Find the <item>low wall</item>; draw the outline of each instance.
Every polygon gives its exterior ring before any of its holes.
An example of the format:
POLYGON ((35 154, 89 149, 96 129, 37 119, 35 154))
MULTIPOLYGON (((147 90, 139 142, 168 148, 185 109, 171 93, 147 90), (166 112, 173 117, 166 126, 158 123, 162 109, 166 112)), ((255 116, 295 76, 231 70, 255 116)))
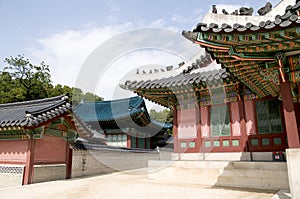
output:
POLYGON ((172 160, 207 160, 209 161, 214 160, 233 161, 273 161, 272 154, 272 152, 232 152, 228 153, 224 152, 226 153, 172 153, 172 160))
POLYGON ((66 165, 64 164, 52 164, 50 165, 34 165, 33 182, 34 183, 44 182, 49 181, 57 180, 61 180, 66 178, 66 165))
POLYGON ((139 169, 143 168, 147 168, 149 160, 159 160, 160 157, 158 152, 153 151, 131 150, 126 150, 110 148, 102 148, 104 149, 90 150, 73 150, 72 169, 72 178, 75 177, 104 174, 112 173, 118 171, 125 171, 139 169))
POLYGON ((22 185, 24 169, 25 166, 23 165, 10 165, 4 164, 6 165, 0 165, 0 188, 4 188, 11 187, 20 186, 22 185))
POLYGON ((289 182, 291 193, 291 195, 293 199, 297 199, 300 198, 300 174, 299 170, 300 166, 300 149, 296 148, 298 149, 288 149, 286 150, 287 158, 288 172, 289 178, 289 182))
POLYGON ((249 188, 273 190, 289 189, 289 183, 288 179, 287 166, 285 162, 245 162, 237 161, 239 162, 227 161, 149 161, 149 169, 151 172, 147 175, 150 179, 173 183, 180 183, 201 185, 208 186, 219 186, 230 187, 249 188))

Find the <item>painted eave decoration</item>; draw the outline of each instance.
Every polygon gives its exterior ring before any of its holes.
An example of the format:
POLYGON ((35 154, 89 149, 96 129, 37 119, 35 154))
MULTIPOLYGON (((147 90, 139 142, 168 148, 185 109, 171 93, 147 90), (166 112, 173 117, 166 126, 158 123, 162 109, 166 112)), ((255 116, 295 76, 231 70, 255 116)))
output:
MULTIPOLYGON (((238 23, 231 25, 225 21, 219 24, 213 23, 199 23, 193 31, 183 31, 182 35, 194 43, 204 47, 217 62, 238 80, 246 86, 259 97, 271 96, 280 98, 280 89, 279 85, 286 74, 290 81, 297 84, 292 85, 294 98, 299 98, 297 91, 294 90, 300 81, 300 68, 299 64, 300 42, 300 21, 299 17, 300 5, 300 1, 295 4, 287 6, 283 15, 277 15, 273 21, 269 20, 265 20, 264 16, 259 16, 261 19, 260 23, 256 25, 250 22, 243 24, 238 23), (282 53, 283 57, 277 55, 282 53)), ((237 18, 246 16, 232 16, 237 18)), ((251 18, 251 16, 246 17, 251 18)))

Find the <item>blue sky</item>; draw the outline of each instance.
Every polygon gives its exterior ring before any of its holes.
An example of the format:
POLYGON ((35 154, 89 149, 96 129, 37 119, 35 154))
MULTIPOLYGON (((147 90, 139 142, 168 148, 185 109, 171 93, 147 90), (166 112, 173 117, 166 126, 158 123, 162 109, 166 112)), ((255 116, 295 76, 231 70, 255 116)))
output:
MULTIPOLYGON (((255 11, 259 8, 265 5, 266 1, 260 1, 254 0, 242 2, 239 0, 213 0, 209 1, 197 0, 184 1, 180 0, 153 0, 149 1, 133 0, 64 0, 46 0, 42 1, 34 0, 0 0, 0 18, 1 34, 0 41, 1 45, 0 52, 1 68, 5 65, 2 61, 6 57, 23 54, 36 64, 45 61, 50 66, 53 82, 73 86, 75 85, 75 77, 87 57, 97 46, 119 34, 128 31, 148 27, 166 28, 176 32, 180 35, 182 30, 191 30, 211 8, 212 4, 220 5, 225 7, 229 5, 234 6, 237 8, 243 6, 253 6, 255 11)), ((161 64, 173 64, 179 59, 166 59, 162 56, 155 61, 161 64)), ((273 7, 281 0, 272 0, 273 7)), ((152 56, 148 54, 144 56, 147 59, 152 56)), ((143 60, 143 55, 139 55, 139 60, 143 60)), ((98 93, 106 98, 105 93, 98 93)), ((134 60, 131 56, 130 61, 134 60)))

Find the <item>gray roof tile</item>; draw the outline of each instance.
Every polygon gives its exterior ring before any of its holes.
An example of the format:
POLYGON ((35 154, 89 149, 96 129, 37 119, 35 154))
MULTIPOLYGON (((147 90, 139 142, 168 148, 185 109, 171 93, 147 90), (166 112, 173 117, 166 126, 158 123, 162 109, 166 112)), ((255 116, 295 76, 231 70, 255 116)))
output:
POLYGON ((21 102, 2 104, 0 104, 0 127, 29 127, 36 126, 53 118, 65 113, 71 109, 71 105, 67 101, 68 97, 64 95, 50 98, 21 102))
POLYGON ((194 32, 213 32, 217 33, 223 31, 227 33, 233 32, 235 31, 239 32, 243 32, 248 30, 255 31, 259 30, 260 28, 269 30, 278 27, 278 26, 282 27, 286 27, 292 24, 293 23, 299 23, 297 12, 297 11, 300 7, 300 0, 299 2, 292 6, 292 5, 287 6, 284 14, 282 15, 277 15, 274 19, 274 21, 261 21, 258 26, 256 26, 250 23, 248 23, 245 25, 237 23, 235 23, 232 27, 229 25, 225 23, 221 24, 212 23, 208 24, 204 23, 198 23, 196 27, 193 31, 194 32))

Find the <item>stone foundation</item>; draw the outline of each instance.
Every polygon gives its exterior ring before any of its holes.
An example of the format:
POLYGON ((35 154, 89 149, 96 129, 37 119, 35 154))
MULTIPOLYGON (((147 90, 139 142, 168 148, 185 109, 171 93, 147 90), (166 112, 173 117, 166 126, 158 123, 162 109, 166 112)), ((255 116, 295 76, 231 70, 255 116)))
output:
POLYGON ((77 150, 73 151, 72 170, 72 178, 84 176, 105 174, 112 173, 118 171, 123 171, 134 170, 143 168, 147 168, 148 164, 148 160, 159 160, 160 156, 159 153, 151 151, 147 152, 136 151, 134 150, 129 151, 118 149, 101 149, 97 150, 89 150, 91 151, 77 150))
POLYGON ((44 182, 49 181, 57 180, 61 180, 66 178, 66 165, 64 164, 52 164, 50 165, 34 165, 33 182, 34 183, 44 182))
POLYGON ((172 153, 172 160, 205 160, 212 161, 216 160, 229 161, 273 161, 272 154, 272 152, 232 152, 228 153, 172 153))
POLYGON ((220 186, 229 187, 248 188, 261 189, 274 190, 289 189, 289 186, 287 170, 287 166, 285 162, 250 162, 218 161, 149 161, 149 171, 148 178, 156 180, 163 180, 164 182, 190 184, 209 186, 220 186))
POLYGON ((300 171, 299 173, 300 165, 300 149, 287 149, 286 152, 287 160, 287 164, 289 180, 290 189, 292 198, 295 199, 296 199, 300 198, 300 171))

